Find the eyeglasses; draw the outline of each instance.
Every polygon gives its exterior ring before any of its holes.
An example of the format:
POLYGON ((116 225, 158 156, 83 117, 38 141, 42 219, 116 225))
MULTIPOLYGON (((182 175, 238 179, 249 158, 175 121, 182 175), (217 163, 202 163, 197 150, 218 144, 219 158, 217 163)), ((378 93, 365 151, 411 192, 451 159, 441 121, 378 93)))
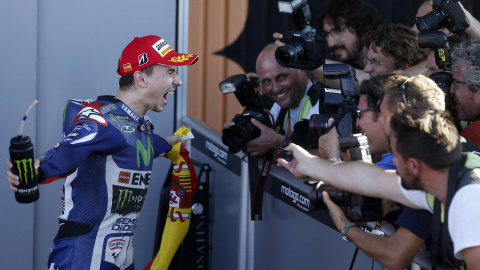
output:
POLYGON ((459 88, 458 84, 467 84, 467 82, 463 81, 458 81, 454 79, 452 84, 453 88, 454 91, 458 89, 459 88))
POLYGON ((369 59, 365 56, 363 59, 364 63, 367 64, 369 62, 371 66, 375 67, 386 64, 393 63, 396 61, 394 60, 385 60, 369 59))
POLYGON ((406 92, 405 87, 407 83, 417 78, 418 77, 426 77, 423 75, 416 75, 418 76, 413 76, 408 78, 402 83, 401 84, 399 88, 402 90, 402 95, 405 106, 407 106, 406 97, 406 92))
POLYGON ((358 110, 356 110, 356 116, 359 120, 361 117, 361 113, 369 111, 373 111, 376 109, 374 108, 367 108, 358 110))
POLYGON ((326 31, 322 31, 322 36, 326 39, 330 36, 334 38, 338 38, 347 27, 348 26, 342 26, 344 27, 336 28, 335 28, 328 32, 326 31))

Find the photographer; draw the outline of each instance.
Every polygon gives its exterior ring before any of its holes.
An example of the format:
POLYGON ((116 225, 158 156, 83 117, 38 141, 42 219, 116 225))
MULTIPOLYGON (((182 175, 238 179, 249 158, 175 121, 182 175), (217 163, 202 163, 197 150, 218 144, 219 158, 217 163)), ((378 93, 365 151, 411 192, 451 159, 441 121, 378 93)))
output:
MULTIPOLYGON (((275 55, 276 45, 272 43, 266 46, 260 53, 257 58, 256 69, 262 89, 271 100, 275 102, 270 112, 272 114, 277 131, 264 125, 253 118, 251 122, 260 129, 261 133, 259 137, 248 142, 245 146, 245 152, 255 156, 260 156, 271 150, 273 150, 281 144, 286 137, 292 134, 294 125, 300 120, 310 117, 313 113, 318 112, 318 96, 313 95, 314 90, 304 70, 283 67, 278 64, 275 55)), ((234 124, 229 122, 224 125, 226 128, 234 124)))
POLYGON ((452 71, 454 82, 449 89, 454 102, 454 112, 458 118, 463 121, 470 122, 462 131, 461 135, 476 144, 480 146, 480 60, 480 43, 466 39, 452 49, 452 71))
POLYGON ((376 8, 362 0, 331 0, 322 11, 317 18, 317 28, 322 37, 326 40, 327 44, 332 53, 326 59, 338 61, 348 64, 357 69, 363 69, 364 65, 363 59, 368 49, 363 43, 361 39, 368 31, 374 30, 386 22, 379 14, 376 8))
MULTIPOLYGON (((402 269, 410 264, 424 241, 429 235, 432 216, 428 211, 412 209, 404 206, 402 212, 398 217, 398 206, 393 205, 390 200, 384 200, 382 205, 386 221, 395 222, 399 227, 391 237, 381 237, 363 232, 359 230, 358 234, 351 235, 349 239, 360 249, 373 259, 390 269, 402 269)), ((382 155, 381 161, 377 162, 376 165, 385 169, 395 169, 393 162, 393 154, 389 152, 389 148, 386 136, 383 129, 383 123, 377 120, 380 112, 379 105, 385 94, 384 86, 386 79, 393 75, 379 75, 364 81, 360 86, 359 92, 361 95, 358 106, 358 116, 356 126, 366 135, 371 154, 378 154, 382 155)), ((320 137, 319 142, 319 150, 324 153, 331 153, 327 158, 336 158, 335 152, 339 153, 338 134, 334 128, 330 132, 320 137)), ((330 205, 329 208, 331 217, 340 232, 346 224, 350 223, 339 206, 330 205)), ((437 95, 442 95, 441 91, 437 88, 437 95)))
MULTIPOLYGON (((455 257, 466 262, 469 269, 480 269, 480 236, 478 231, 480 204, 477 194, 480 190, 477 174, 467 173, 472 170, 477 170, 480 165, 479 157, 471 153, 463 153, 460 158, 460 138, 453 123, 446 113, 434 108, 444 108, 443 95, 433 95, 427 99, 422 99, 415 96, 423 92, 431 92, 433 82, 426 77, 408 78, 401 76, 394 76, 387 79, 387 92, 381 106, 380 121, 385 121, 384 129, 389 138, 402 184, 408 188, 421 189, 429 192, 445 204, 448 223, 448 231, 452 237, 455 257), (456 193, 457 187, 447 187, 447 183, 453 184, 472 179, 476 179, 475 183, 468 184, 456 193), (398 103, 398 97, 390 101, 392 91, 403 101, 398 103), (394 110, 387 111, 388 105, 397 104, 394 110), (447 199, 447 188, 451 199, 454 192, 453 200, 447 199), (458 234, 459 230, 466 232, 464 235, 458 234), (450 170, 457 172, 449 175, 450 170), (457 174, 460 170, 464 173, 457 174)), ((343 190, 354 192, 368 196, 387 198, 411 207, 426 209, 432 212, 433 207, 426 202, 426 193, 406 190, 401 187, 397 176, 393 171, 385 171, 375 166, 361 162, 338 163, 332 164, 312 156, 292 144, 286 149, 293 152, 294 160, 288 163, 281 159, 279 161, 280 166, 285 167, 297 177, 308 175, 314 178, 325 181, 343 190)), ((355 228, 342 232, 349 237, 353 237, 361 231, 355 228)), ((328 193, 324 192, 325 203, 331 208, 336 206, 329 200, 328 193)))
POLYGON ((427 50, 419 48, 417 33, 402 25, 389 23, 378 27, 377 29, 369 31, 362 39, 368 50, 364 58, 365 68, 362 70, 372 76, 391 73, 410 68, 425 61, 427 57, 427 50))

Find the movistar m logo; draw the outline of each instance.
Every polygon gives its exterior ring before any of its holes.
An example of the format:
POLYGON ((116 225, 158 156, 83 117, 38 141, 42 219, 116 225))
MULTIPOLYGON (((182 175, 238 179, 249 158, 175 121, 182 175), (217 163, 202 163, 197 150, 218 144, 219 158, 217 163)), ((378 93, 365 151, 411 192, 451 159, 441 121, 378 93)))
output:
POLYGON ((142 158, 144 166, 148 166, 151 160, 151 157, 153 157, 153 147, 150 140, 150 138, 148 135, 147 140, 147 149, 145 149, 141 141, 137 139, 136 144, 136 149, 137 167, 140 168, 140 155, 142 158))
POLYGON ((25 185, 28 185, 28 179, 33 179, 33 173, 34 175, 33 166, 33 160, 34 159, 31 158, 27 159, 15 160, 16 166, 17 166, 18 174, 20 181, 25 183, 25 185))
POLYGON ((124 189, 119 189, 119 196, 117 204, 117 209, 123 209, 124 207, 124 206, 129 204, 132 197, 133 192, 132 190, 124 189))

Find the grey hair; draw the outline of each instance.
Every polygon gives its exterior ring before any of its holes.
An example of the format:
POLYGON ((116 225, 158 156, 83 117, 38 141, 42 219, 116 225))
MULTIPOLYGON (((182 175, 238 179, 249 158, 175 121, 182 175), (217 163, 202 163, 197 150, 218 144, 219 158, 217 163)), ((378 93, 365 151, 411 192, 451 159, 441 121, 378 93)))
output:
POLYGON ((472 92, 476 92, 480 91, 480 43, 469 37, 465 37, 459 43, 452 47, 451 60, 452 58, 452 73, 455 73, 457 71, 460 64, 464 63, 468 64, 464 75, 465 81, 472 92))

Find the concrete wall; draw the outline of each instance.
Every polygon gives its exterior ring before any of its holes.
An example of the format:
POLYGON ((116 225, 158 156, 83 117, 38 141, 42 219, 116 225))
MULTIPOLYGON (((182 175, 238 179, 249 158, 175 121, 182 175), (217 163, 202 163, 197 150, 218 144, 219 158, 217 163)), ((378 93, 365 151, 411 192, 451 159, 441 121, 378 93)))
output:
MULTIPOLYGON (((37 98, 39 102, 28 118, 24 132, 34 140, 36 157, 54 146, 61 139, 61 130, 63 106, 66 100, 72 98, 94 98, 102 94, 115 95, 118 89, 117 61, 124 47, 136 36, 155 34, 165 38, 174 48, 176 44, 177 1, 164 1, 142 0, 135 1, 119 0, 115 1, 97 0, 72 1, 50 0, 46 1, 36 0, 0 0, 0 43, 1 105, 0 160, 4 163, 8 156, 9 139, 18 134, 21 120, 27 108, 37 98)), ((3 269, 47 269, 47 258, 58 227, 57 217, 61 214, 61 180, 40 187, 40 199, 36 203, 23 205, 15 201, 13 192, 9 189, 5 180, 5 165, 2 165, 0 196, 0 225, 2 250, 0 260, 3 269)), ((136 265, 140 270, 153 258, 154 240, 160 191, 170 164, 167 159, 156 160, 149 192, 140 219, 136 236, 135 255, 136 265)), ((169 104, 161 114, 149 113, 150 117, 156 125, 156 132, 163 136, 171 135, 174 130, 174 115, 175 109, 173 98, 169 97, 169 104)))

